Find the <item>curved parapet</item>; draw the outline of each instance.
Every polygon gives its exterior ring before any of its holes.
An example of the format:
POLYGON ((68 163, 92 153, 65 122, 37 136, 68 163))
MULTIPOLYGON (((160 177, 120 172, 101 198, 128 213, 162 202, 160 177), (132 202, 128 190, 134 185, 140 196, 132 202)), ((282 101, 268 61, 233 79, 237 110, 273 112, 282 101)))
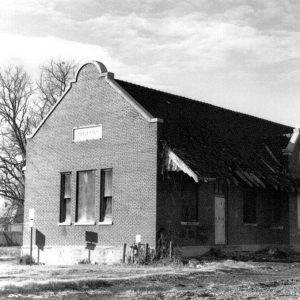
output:
POLYGON ((93 64, 95 66, 99 73, 99 75, 107 74, 108 72, 106 67, 102 62, 96 61, 88 61, 80 66, 75 75, 74 81, 72 82, 77 82, 78 78, 78 76, 80 72, 85 66, 89 64, 93 64))
POLYGON ((143 107, 126 91, 114 80, 114 74, 107 71, 106 66, 102 63, 98 61, 89 61, 82 64, 78 69, 73 80, 69 84, 69 85, 61 96, 49 112, 44 118, 39 125, 31 135, 26 138, 33 138, 34 136, 42 126, 48 118, 56 108, 64 97, 69 91, 71 88, 72 84, 77 82, 80 76, 81 71, 85 68, 84 67, 90 64, 94 65, 99 73, 99 77, 104 77, 107 83, 118 93, 133 107, 149 122, 163 122, 162 120, 154 118, 147 110, 143 107))

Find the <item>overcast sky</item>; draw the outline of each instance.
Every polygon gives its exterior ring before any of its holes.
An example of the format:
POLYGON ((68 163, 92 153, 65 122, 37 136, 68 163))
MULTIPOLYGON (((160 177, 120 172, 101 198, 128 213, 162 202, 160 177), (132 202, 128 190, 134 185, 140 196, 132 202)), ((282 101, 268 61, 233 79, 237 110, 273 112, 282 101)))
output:
POLYGON ((22 64, 32 75, 36 74, 40 64, 51 57, 73 58, 81 62, 88 60, 100 60, 118 78, 178 94, 294 126, 300 121, 300 0, 188 0, 184 1, 166 0, 9 0, 1 0, 0 19, 0 64, 3 66, 11 64, 22 64))

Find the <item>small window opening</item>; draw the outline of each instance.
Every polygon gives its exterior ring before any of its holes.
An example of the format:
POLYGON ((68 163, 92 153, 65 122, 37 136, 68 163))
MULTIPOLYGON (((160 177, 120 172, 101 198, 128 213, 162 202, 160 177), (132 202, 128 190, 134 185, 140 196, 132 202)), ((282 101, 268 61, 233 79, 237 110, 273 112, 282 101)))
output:
POLYGON ((257 223, 256 208, 256 204, 257 192, 255 189, 251 188, 248 188, 244 190, 243 195, 243 222, 249 224, 255 224, 257 223))
POLYGON ((60 209, 60 223, 71 223, 71 173, 62 173, 61 176, 61 190, 60 209))
POLYGON ((112 222, 112 169, 101 170, 101 191, 100 210, 100 222, 112 222))
POLYGON ((275 226, 282 225, 282 194, 279 192, 275 192, 277 193, 274 193, 271 201, 272 213, 272 225, 275 226))

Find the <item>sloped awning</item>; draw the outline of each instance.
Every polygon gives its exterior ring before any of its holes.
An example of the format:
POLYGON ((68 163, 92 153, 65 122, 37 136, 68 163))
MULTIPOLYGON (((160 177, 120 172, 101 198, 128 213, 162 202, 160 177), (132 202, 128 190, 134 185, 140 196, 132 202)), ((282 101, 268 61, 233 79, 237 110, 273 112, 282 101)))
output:
POLYGON ((216 169, 216 173, 212 173, 205 172, 206 165, 201 162, 198 157, 194 157, 184 149, 172 148, 165 143, 163 145, 163 159, 162 172, 166 171, 183 172, 193 179, 197 183, 203 180, 204 182, 213 181, 220 177, 229 183, 233 183, 237 186, 241 183, 246 184, 251 187, 262 188, 267 188, 268 184, 276 190, 282 190, 293 191, 298 184, 293 176, 288 171, 282 158, 282 148, 276 143, 275 147, 266 139, 256 142, 252 147, 249 158, 241 155, 239 160, 232 154, 233 159, 224 160, 228 157, 221 156, 224 152, 229 153, 230 149, 227 149, 226 145, 217 152, 218 155, 213 161, 209 155, 200 157, 204 163, 206 158, 211 159, 207 162, 216 169), (222 160, 226 161, 223 165, 222 173, 218 173, 219 169, 217 168, 222 160))
POLYGON ((193 178, 196 183, 200 182, 199 181, 197 174, 181 159, 169 148, 167 148, 166 151, 166 162, 165 166, 167 171, 174 171, 176 172, 181 171, 185 173, 192 178, 193 178))

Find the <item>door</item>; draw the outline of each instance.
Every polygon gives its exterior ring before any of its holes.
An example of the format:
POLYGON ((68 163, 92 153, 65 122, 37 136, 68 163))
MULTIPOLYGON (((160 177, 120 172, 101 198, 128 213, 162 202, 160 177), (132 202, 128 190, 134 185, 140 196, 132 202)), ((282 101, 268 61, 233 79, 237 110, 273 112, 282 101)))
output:
POLYGON ((225 210, 225 197, 219 196, 215 196, 215 244, 225 244, 226 242, 226 238, 225 219, 225 215, 226 217, 225 210))

